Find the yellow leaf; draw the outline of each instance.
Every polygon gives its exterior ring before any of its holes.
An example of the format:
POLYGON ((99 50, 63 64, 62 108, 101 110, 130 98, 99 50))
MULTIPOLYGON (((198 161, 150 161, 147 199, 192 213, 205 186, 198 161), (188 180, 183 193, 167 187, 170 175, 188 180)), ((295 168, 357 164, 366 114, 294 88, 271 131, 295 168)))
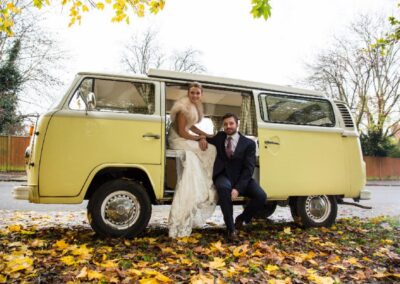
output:
POLYGON ((316 283, 319 284, 331 284, 335 283, 335 280, 333 278, 329 277, 323 277, 317 276, 315 280, 316 283))
POLYGON ((82 259, 87 259, 91 258, 91 254, 90 254, 93 250, 92 248, 88 249, 85 244, 83 245, 82 245, 78 248, 71 251, 72 254, 78 256, 82 259))
POLYGON ((104 246, 100 247, 100 248, 96 250, 96 252, 101 254, 108 253, 112 252, 112 248, 108 246, 104 246))
POLYGON ((284 233, 287 234, 291 234, 291 228, 289 227, 285 227, 284 229, 284 233))
POLYGON ((380 241, 384 244, 389 244, 389 245, 393 244, 393 240, 389 239, 384 239, 386 240, 382 240, 380 241))
POLYGON ((226 266, 225 265, 224 259, 217 257, 215 257, 213 261, 209 262, 209 265, 208 266, 213 269, 220 269, 226 266))
POLYGON ((139 280, 139 283, 142 284, 159 284, 158 280, 155 278, 143 278, 139 280))
POLYGON ((212 252, 217 251, 223 252, 224 251, 224 247, 222 245, 221 241, 217 241, 219 242, 211 243, 210 248, 210 249, 212 252))
POLYGON ((99 271, 88 270, 87 275, 89 280, 98 279, 98 280, 103 278, 104 277, 102 273, 98 272, 99 271))
POLYGON ((214 284, 214 277, 210 275, 198 274, 193 276, 190 279, 190 283, 193 284, 214 284))
POLYGON ((267 265, 265 268, 265 271, 269 272, 267 273, 272 273, 280 269, 279 268, 279 267, 275 265, 269 265, 271 264, 267 265))
POLYGON ((82 11, 84 12, 88 12, 89 10, 89 8, 85 5, 82 6, 82 11))
MULTIPOLYGON (((9 232, 18 232, 22 230, 20 229, 22 229, 20 225, 9 225, 11 226, 7 226, 9 227, 7 228, 9 232)), ((6 26, 7 26, 6 24, 6 20, 3 25, 6 26)))
POLYGON ((100 264, 101 267, 106 268, 114 268, 118 267, 118 265, 115 260, 109 260, 107 261, 106 261, 100 264))
POLYGON ((358 264, 358 259, 354 257, 352 257, 348 259, 345 261, 351 264, 358 264))
POLYGON ((76 277, 77 278, 86 278, 88 274, 87 269, 87 267, 83 267, 80 272, 76 277))
POLYGON ((233 251, 233 255, 236 257, 238 257, 246 255, 246 254, 248 250, 248 245, 246 244, 235 248, 233 251))
POLYGON ((156 279, 164 283, 172 282, 172 280, 166 276, 161 273, 158 273, 156 277, 156 279))
POLYGON ((363 260, 366 261, 370 262, 373 261, 369 258, 365 256, 364 255, 363 260))
POLYGON ((24 270, 32 267, 33 265, 33 259, 32 259, 28 257, 18 257, 14 259, 13 259, 7 263, 7 265, 6 272, 9 274, 22 270, 24 270))
POLYGON ((70 266, 76 264, 75 260, 73 256, 67 256, 60 258, 61 261, 68 266, 70 266))
POLYGON ((61 240, 57 241, 54 245, 55 248, 61 250, 63 250, 69 246, 64 240, 61 240))
POLYGON ((7 282, 7 278, 4 276, 0 274, 0 283, 6 283, 7 282))
POLYGON ((336 262, 340 261, 340 257, 336 255, 331 255, 330 257, 329 255, 327 262, 330 263, 338 263, 336 262))
POLYGON ((176 252, 174 251, 175 250, 169 247, 165 247, 167 248, 161 248, 161 250, 163 253, 167 253, 176 254, 176 252))
POLYGON ((190 243, 195 244, 199 242, 200 241, 193 237, 183 237, 181 238, 177 238, 178 242, 186 243, 190 243))
POLYGON ((96 2, 96 6, 99 10, 103 10, 104 8, 104 4, 100 2, 98 2, 97 4, 96 2))
POLYGON ((110 0, 105 0, 106 3, 109 4, 113 1, 110 0))
POLYGON ((133 269, 128 269, 127 271, 129 274, 133 274, 137 276, 141 276, 143 274, 142 271, 135 269, 131 268, 133 269))
POLYGON ((13 3, 9 2, 8 4, 7 2, 7 9, 11 10, 12 9, 15 7, 13 3))
POLYGON ((155 270, 151 269, 144 269, 143 272, 148 275, 153 275, 153 276, 158 274, 159 273, 155 270))

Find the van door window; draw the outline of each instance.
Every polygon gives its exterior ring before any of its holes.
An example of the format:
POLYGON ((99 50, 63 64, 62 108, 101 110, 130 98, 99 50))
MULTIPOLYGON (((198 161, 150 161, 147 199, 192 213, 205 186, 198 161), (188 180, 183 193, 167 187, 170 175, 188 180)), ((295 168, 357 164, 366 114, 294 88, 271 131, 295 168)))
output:
POLYGON ((260 96, 261 102, 260 106, 266 106, 267 114, 263 116, 263 120, 270 122, 277 123, 304 125, 328 127, 335 127, 335 117, 333 109, 329 101, 327 100, 316 98, 291 96, 272 94, 263 94, 260 96))
POLYGON ((92 110, 104 112, 116 112, 146 114, 154 114, 155 110, 155 88, 153 84, 149 83, 99 79, 88 78, 83 80, 80 86, 76 91, 70 102, 69 107, 75 110, 84 110, 87 108, 87 104, 89 93, 94 93, 95 104, 92 110))

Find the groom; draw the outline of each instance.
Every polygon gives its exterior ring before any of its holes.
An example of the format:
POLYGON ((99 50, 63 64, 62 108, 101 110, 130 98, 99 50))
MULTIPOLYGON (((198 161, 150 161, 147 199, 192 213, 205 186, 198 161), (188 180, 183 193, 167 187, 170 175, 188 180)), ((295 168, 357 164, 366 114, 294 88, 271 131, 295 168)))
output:
POLYGON ((217 150, 217 154, 213 171, 213 180, 219 196, 219 202, 227 229, 227 236, 228 240, 234 240, 237 236, 237 230, 242 229, 244 223, 249 223, 258 210, 262 208, 266 201, 267 195, 252 177, 256 161, 255 150, 256 145, 254 141, 247 138, 238 132, 238 117, 234 114, 228 113, 223 116, 223 125, 224 131, 220 131, 213 138, 207 138, 208 143, 215 145, 217 150), (238 215, 234 224, 233 215, 233 205, 232 201, 240 195, 249 197, 250 201, 247 205, 242 214, 238 215))

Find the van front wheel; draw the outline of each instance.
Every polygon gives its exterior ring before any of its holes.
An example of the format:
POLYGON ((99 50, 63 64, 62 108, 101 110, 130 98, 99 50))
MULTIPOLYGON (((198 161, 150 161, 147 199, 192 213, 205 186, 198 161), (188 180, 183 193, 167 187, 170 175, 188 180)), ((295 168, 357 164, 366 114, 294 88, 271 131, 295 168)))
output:
POLYGON ((96 233, 103 237, 135 237, 147 227, 151 214, 151 203, 145 188, 140 184, 130 180, 119 179, 106 182, 97 189, 89 200, 88 209, 88 217, 90 225, 96 233))
POLYGON ((335 221, 337 214, 337 202, 335 196, 317 195, 312 196, 298 197, 296 201, 296 207, 298 215, 300 219, 301 224, 305 227, 328 227, 332 225, 335 221))

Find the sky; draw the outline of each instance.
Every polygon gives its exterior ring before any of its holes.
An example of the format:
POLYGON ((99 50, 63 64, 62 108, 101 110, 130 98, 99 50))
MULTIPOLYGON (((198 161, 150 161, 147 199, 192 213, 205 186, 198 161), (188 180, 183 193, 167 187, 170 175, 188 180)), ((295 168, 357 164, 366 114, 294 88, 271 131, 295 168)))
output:
MULTIPOLYGON (((250 0, 166 0, 166 7, 157 15, 152 15, 140 18, 131 17, 131 24, 119 23, 111 23, 111 11, 85 13, 81 24, 68 28, 68 10, 53 9, 44 21, 46 27, 54 33, 62 48, 68 52, 69 56, 62 76, 67 85, 71 82, 75 74, 80 71, 89 71, 118 73, 125 72, 121 64, 121 57, 125 44, 132 35, 150 28, 158 31, 158 37, 161 47, 166 53, 191 47, 202 52, 201 60, 207 69, 206 74, 275 84, 296 86, 297 82, 306 76, 304 65, 312 60, 316 53, 330 45, 333 36, 343 34, 347 25, 362 13, 376 15, 381 14, 389 16, 396 13, 396 0, 271 0, 272 16, 269 20, 255 19, 250 14, 250 0)), ((65 94, 60 90, 67 88, 64 86, 55 93, 55 98, 65 94)), ((45 106, 37 111, 44 111, 45 106)))

